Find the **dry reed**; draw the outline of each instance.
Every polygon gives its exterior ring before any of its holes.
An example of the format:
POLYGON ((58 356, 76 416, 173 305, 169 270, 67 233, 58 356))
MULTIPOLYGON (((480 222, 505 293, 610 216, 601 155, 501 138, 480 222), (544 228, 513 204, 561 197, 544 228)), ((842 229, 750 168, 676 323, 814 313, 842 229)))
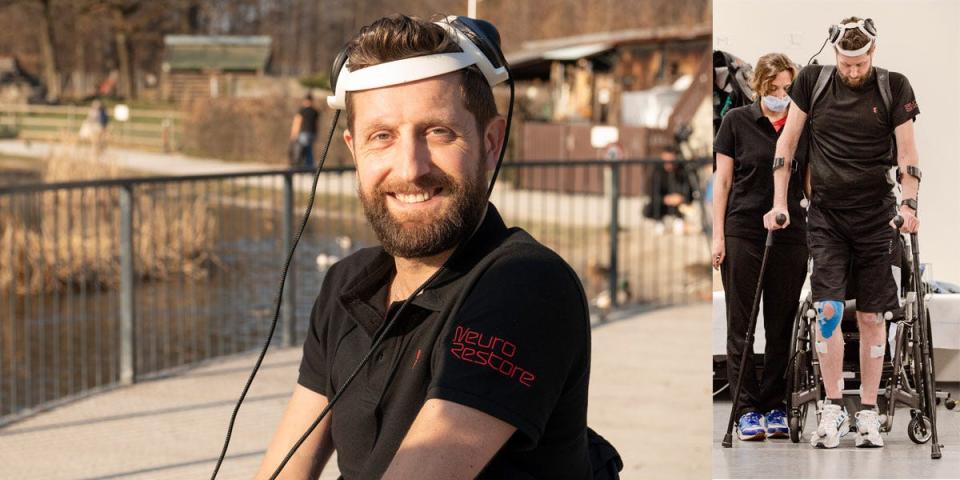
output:
MULTIPOLYGON (((120 253, 119 212, 119 189, 113 187, 50 191, 42 194, 13 194, 8 196, 8 205, 19 203, 18 208, 9 208, 0 213, 0 292, 14 291, 19 295, 56 292, 84 287, 88 290, 116 288, 119 283, 120 253)), ((135 276, 141 281, 163 280, 177 274, 191 278, 203 278, 220 262, 214 253, 217 224, 206 199, 175 195, 166 190, 146 191, 143 186, 135 193, 134 254, 135 276)), ((115 164, 97 153, 94 148, 75 144, 58 150, 49 158, 43 174, 44 183, 117 177, 123 173, 115 164)))

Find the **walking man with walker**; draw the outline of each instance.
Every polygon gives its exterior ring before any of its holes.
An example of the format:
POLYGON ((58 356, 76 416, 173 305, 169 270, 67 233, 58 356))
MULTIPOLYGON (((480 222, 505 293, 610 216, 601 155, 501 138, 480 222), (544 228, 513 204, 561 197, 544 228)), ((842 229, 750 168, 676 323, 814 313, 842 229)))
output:
POLYGON ((872 19, 848 18, 831 27, 829 40, 836 51, 836 66, 809 65, 800 72, 790 91, 793 106, 777 146, 773 162, 775 191, 773 208, 764 216, 764 227, 775 230, 790 225, 786 194, 792 163, 800 134, 808 123, 810 135, 808 185, 812 195, 807 221, 809 250, 813 260, 811 287, 817 318, 816 351, 820 361, 826 398, 821 411, 819 427, 811 435, 811 445, 818 448, 835 448, 849 429, 849 419, 842 406, 843 337, 840 328, 845 298, 856 298, 856 319, 860 334, 861 409, 856 415, 857 434, 855 440, 856 447, 883 447, 876 405, 886 343, 885 314, 899 306, 897 286, 891 267, 898 243, 892 219, 898 212, 903 218, 902 233, 918 232, 917 197, 921 176, 912 122, 920 112, 910 83, 904 75, 873 66, 878 34, 872 19), (897 208, 888 171, 895 157, 904 199, 897 208), (787 222, 781 226, 775 220, 778 215, 787 215, 787 222))

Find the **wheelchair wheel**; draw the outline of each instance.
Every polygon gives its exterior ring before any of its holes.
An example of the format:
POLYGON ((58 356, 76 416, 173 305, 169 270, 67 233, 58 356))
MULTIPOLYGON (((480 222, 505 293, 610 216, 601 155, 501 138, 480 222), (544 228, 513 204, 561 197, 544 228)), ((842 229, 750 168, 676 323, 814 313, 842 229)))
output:
POLYGON ((808 358, 809 340, 807 336, 809 332, 804 317, 809 303, 805 301, 799 306, 792 330, 790 346, 790 357, 791 361, 788 365, 786 393, 788 423, 790 438, 793 443, 798 443, 801 438, 806 419, 808 404, 804 402, 794 405, 794 393, 802 390, 808 386, 809 371, 808 358))
POLYGON ((909 437, 914 443, 923 444, 930 440, 932 433, 932 424, 930 420, 927 416, 916 414, 910 420, 907 431, 909 437))
MULTIPOLYGON (((788 367, 787 376, 787 419, 790 430, 790 440, 794 443, 799 443, 803 435, 803 429, 807 421, 807 412, 810 405, 810 401, 802 401, 796 402, 794 397, 801 393, 809 390, 815 381, 811 372, 809 344, 809 331, 806 323, 800 323, 804 321, 798 318, 798 323, 794 326, 793 341, 791 345, 793 352, 792 361, 788 367)), ((801 316, 805 309, 801 309, 801 316)))
POLYGON ((788 391, 788 395, 791 399, 788 411, 788 424, 790 431, 790 438, 793 443, 799 443, 802 437, 804 425, 805 426, 809 404, 807 401, 794 406, 792 400, 793 392, 804 390, 808 386, 809 380, 809 366, 807 356, 807 352, 801 351, 796 353, 793 364, 789 373, 788 391))

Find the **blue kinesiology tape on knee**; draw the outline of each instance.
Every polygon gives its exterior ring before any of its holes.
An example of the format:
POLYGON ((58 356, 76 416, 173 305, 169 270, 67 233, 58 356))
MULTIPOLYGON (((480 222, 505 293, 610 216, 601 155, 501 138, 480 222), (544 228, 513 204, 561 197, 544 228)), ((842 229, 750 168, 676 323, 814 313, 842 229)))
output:
POLYGON ((827 339, 831 337, 838 326, 843 316, 844 302, 835 300, 828 300, 814 303, 817 315, 817 321, 823 338, 827 339), (824 313, 828 306, 832 307, 832 315, 827 316, 824 313))

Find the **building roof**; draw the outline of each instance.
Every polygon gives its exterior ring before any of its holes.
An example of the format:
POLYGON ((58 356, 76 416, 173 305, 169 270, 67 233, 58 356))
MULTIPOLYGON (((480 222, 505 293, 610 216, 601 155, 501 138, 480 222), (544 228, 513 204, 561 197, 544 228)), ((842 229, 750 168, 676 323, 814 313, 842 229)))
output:
POLYGON ((272 42, 270 36, 214 36, 168 35, 163 38, 166 47, 164 67, 172 71, 183 70, 257 71, 265 68, 270 56, 272 42))
POLYGON ((607 52, 621 45, 632 44, 655 43, 710 38, 712 30, 710 23, 690 27, 673 25, 595 33, 541 40, 523 42, 521 49, 506 54, 506 59, 512 68, 518 68, 545 61, 572 61, 581 58, 589 58, 607 52))

